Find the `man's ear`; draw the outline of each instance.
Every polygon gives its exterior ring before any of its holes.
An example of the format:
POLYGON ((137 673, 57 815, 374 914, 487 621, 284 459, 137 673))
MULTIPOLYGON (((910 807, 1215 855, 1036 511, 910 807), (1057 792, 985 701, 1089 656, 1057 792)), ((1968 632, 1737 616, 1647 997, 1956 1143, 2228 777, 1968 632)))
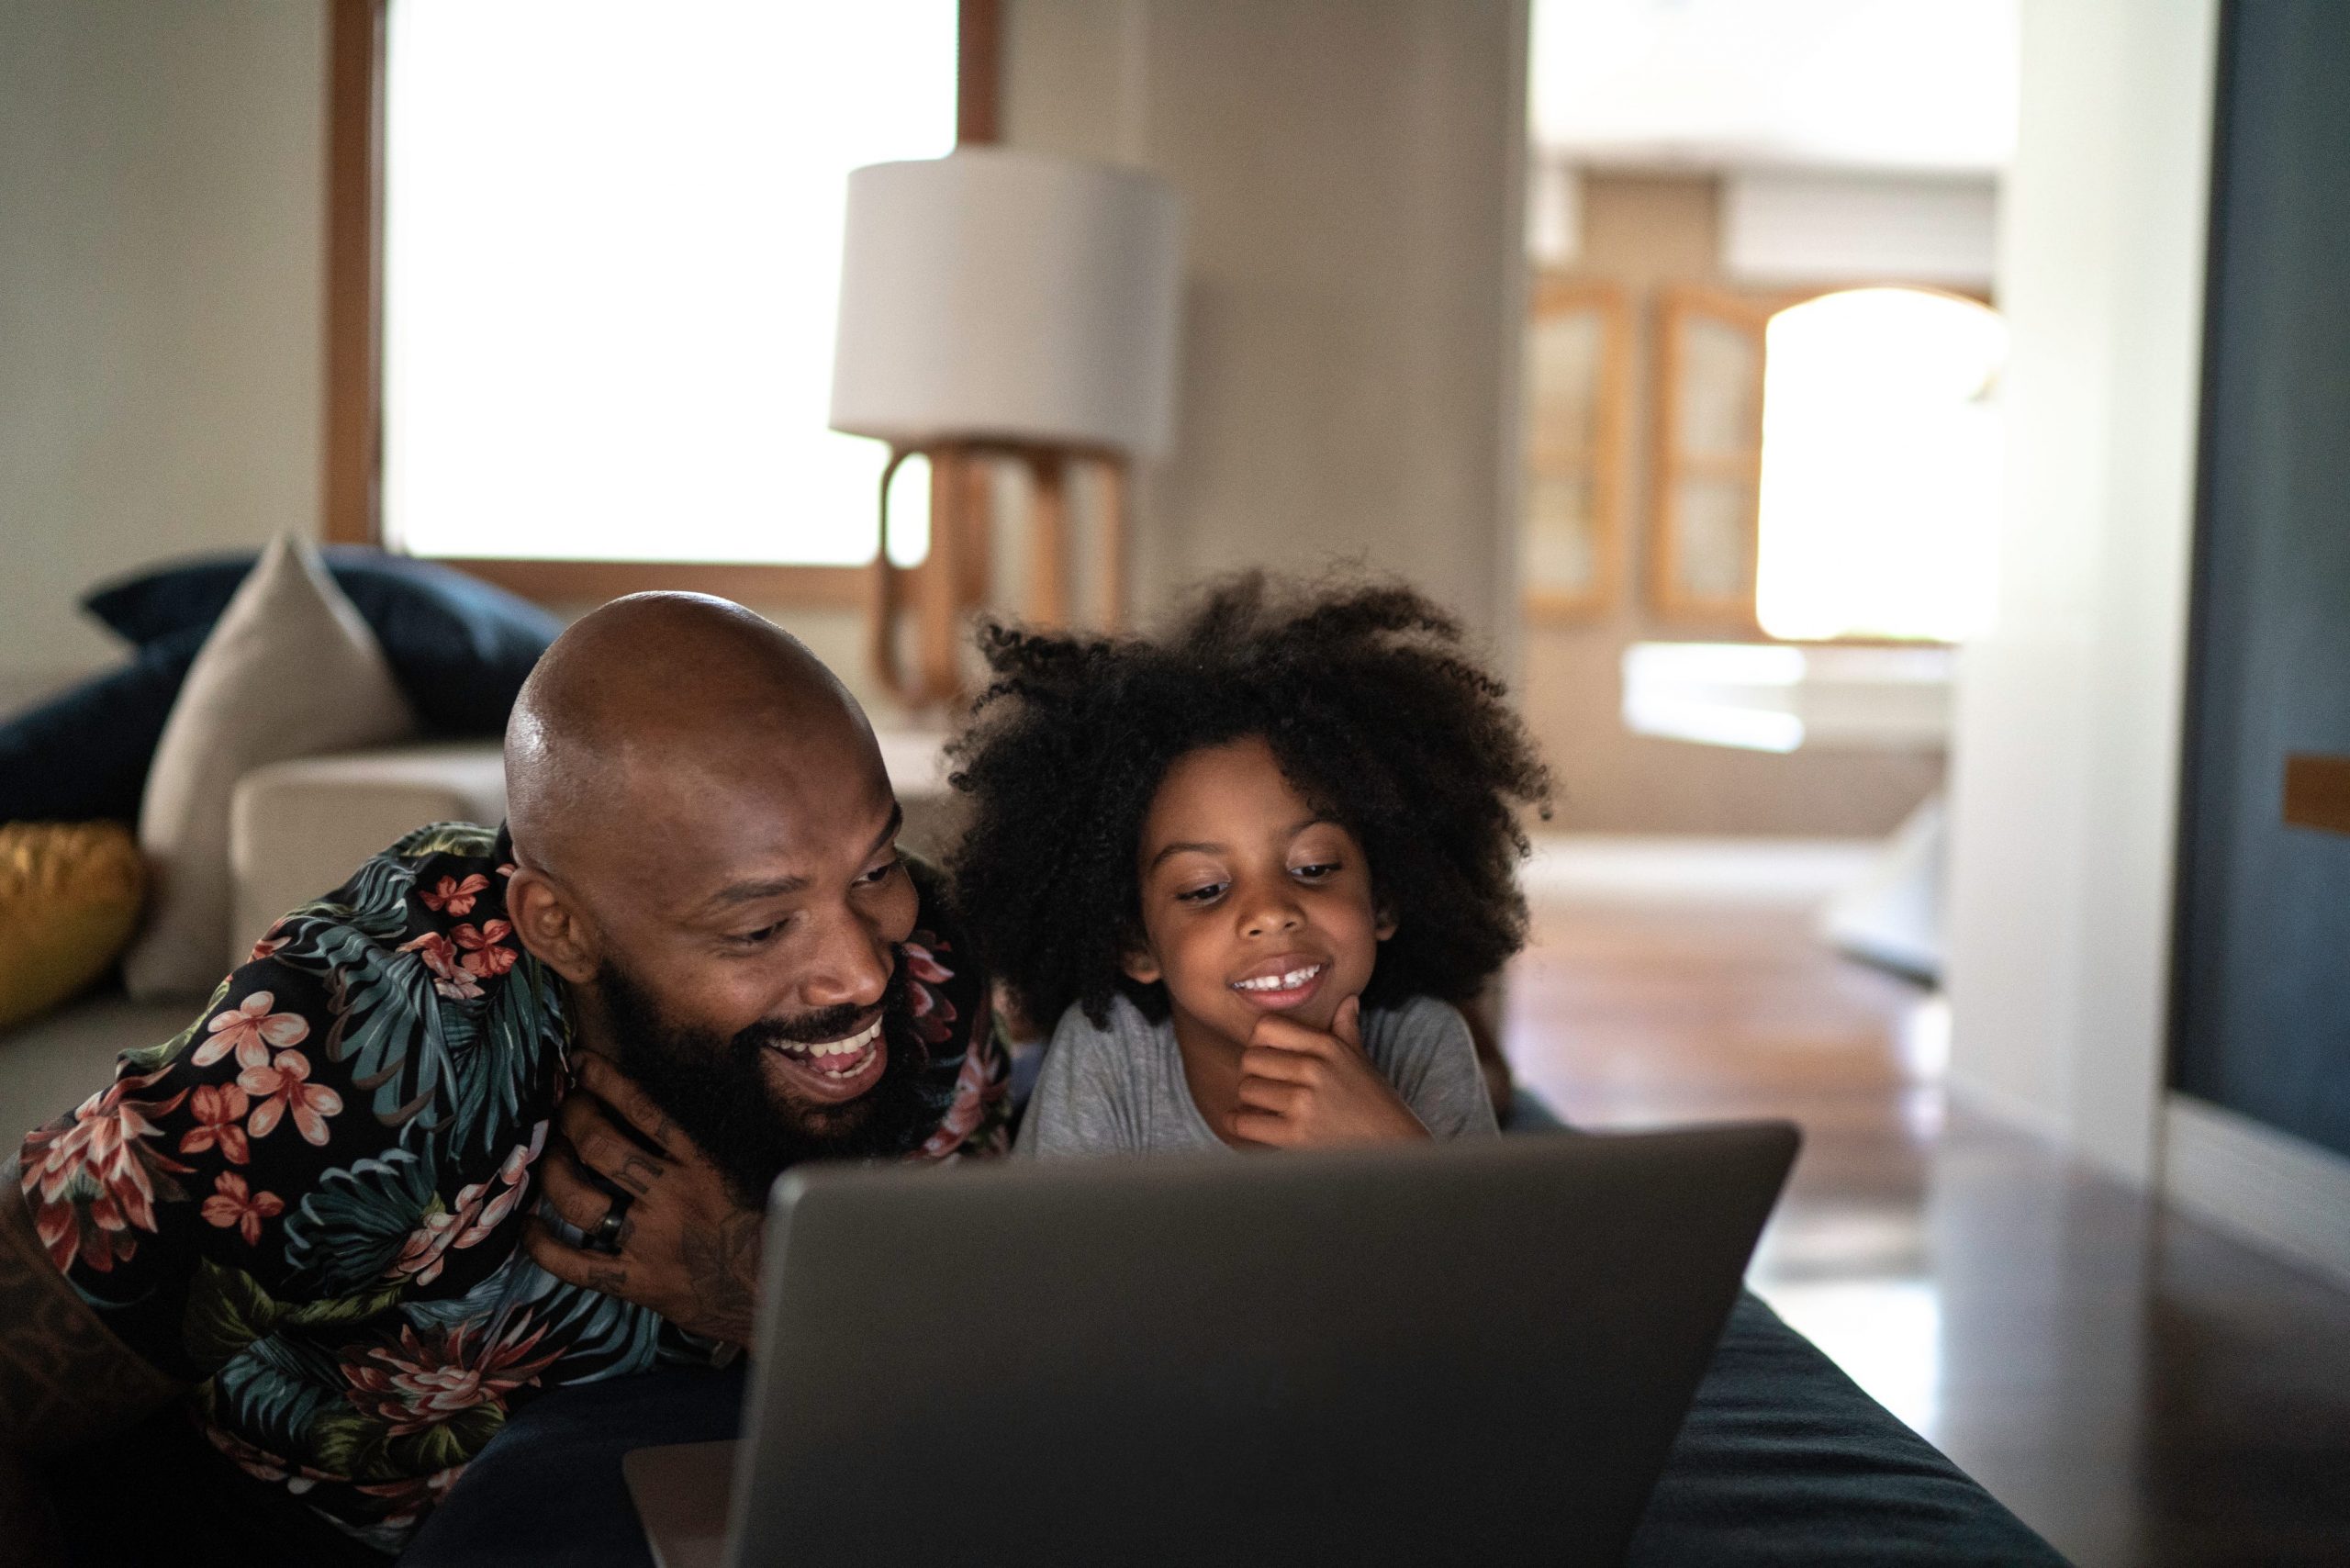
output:
POLYGON ((582 914, 565 890, 543 872, 526 866, 514 871, 509 879, 507 901, 509 917, 523 947, 571 983, 582 986, 593 980, 599 968, 595 948, 582 914))

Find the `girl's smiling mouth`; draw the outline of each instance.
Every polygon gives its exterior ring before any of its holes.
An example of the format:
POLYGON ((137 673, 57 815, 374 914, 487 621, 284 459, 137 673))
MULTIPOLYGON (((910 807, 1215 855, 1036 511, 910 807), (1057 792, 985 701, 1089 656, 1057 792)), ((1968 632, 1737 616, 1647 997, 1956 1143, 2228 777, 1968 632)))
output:
POLYGON ((1286 1011, 1300 1006, 1314 998, 1329 969, 1327 960, 1295 954, 1279 956, 1255 967, 1248 975, 1229 982, 1229 988, 1253 1004, 1268 1011, 1286 1011))

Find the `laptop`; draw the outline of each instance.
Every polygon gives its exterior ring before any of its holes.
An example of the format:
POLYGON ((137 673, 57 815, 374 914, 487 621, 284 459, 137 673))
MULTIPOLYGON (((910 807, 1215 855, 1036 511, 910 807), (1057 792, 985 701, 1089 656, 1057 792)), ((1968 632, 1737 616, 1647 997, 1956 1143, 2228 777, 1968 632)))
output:
POLYGON ((850 1564, 1246 1564, 1610 1563, 1621 1559, 1719 1335, 1799 1141, 1790 1125, 1753 1124, 1650 1133, 1491 1139, 1357 1152, 808 1170, 778 1180, 767 1220, 763 1307, 741 1441, 635 1450, 623 1468, 661 1568, 824 1568, 850 1564))

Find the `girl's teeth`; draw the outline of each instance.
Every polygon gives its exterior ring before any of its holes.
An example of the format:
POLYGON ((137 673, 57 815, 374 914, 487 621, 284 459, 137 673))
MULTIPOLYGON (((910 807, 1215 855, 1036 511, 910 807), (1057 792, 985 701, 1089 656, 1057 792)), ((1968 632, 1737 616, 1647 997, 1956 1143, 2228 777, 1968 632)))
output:
POLYGON ((1237 988, 1261 991, 1289 991, 1301 987, 1319 973, 1322 966, 1315 965, 1283 974, 1235 982, 1237 988))

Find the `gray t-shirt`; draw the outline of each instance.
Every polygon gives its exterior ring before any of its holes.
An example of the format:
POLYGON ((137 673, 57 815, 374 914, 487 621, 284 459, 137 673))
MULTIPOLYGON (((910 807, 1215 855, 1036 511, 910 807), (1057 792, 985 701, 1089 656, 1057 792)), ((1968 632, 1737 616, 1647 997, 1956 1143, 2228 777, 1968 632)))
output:
MULTIPOLYGON (((1126 997, 1113 1002, 1108 1028, 1097 1027, 1074 1005, 1055 1028, 1014 1152, 1028 1157, 1229 1149, 1206 1122, 1191 1096, 1171 1021, 1151 1024, 1126 997)), ((1450 1004, 1421 996, 1392 1010, 1366 1010, 1361 1016, 1364 1051, 1437 1138, 1498 1133, 1465 1020, 1450 1004)))

